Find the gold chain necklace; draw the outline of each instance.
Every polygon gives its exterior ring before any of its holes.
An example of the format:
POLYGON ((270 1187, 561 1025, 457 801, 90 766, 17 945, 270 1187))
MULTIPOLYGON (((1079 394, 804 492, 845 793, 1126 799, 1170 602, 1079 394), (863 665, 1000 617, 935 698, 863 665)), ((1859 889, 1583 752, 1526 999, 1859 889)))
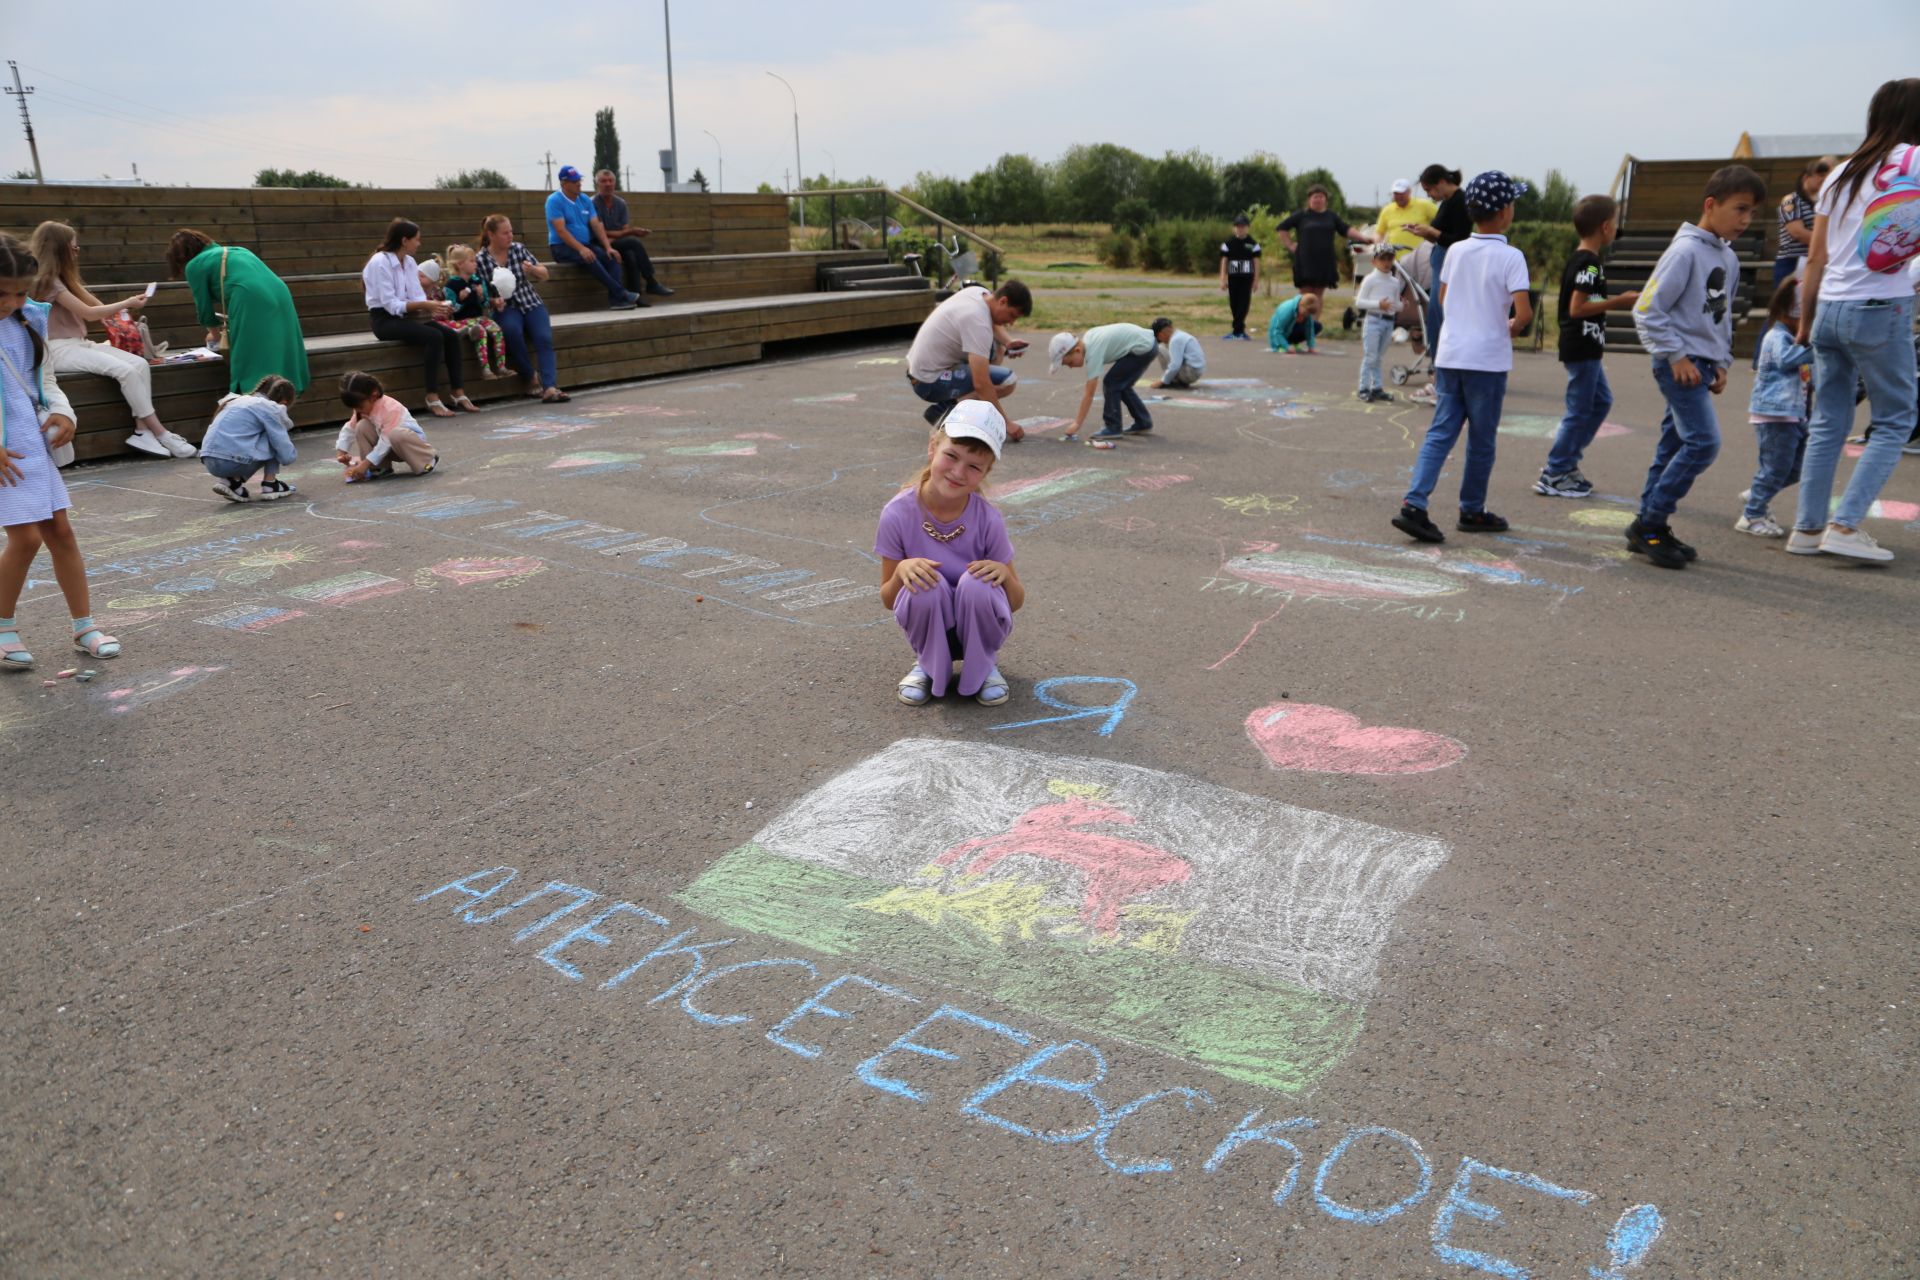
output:
POLYGON ((944 544, 949 542, 966 531, 965 524, 956 525, 952 531, 944 533, 938 531, 933 523, 929 520, 923 522, 923 529, 930 537, 944 544))

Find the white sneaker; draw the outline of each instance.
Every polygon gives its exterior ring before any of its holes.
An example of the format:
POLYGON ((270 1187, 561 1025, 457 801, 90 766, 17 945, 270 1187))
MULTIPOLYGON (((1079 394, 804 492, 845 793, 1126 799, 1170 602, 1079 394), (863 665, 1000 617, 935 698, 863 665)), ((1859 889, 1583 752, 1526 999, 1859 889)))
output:
POLYGON ((1789 554, 1804 555, 1818 555, 1823 551, 1821 531, 1804 531, 1796 529, 1789 534, 1785 549, 1789 554))
POLYGON ((1739 501, 1744 503, 1750 500, 1751 492, 1750 488, 1740 492, 1737 496, 1739 501))
POLYGON ((143 431, 136 431, 129 436, 125 442, 129 447, 156 457, 171 458, 175 455, 157 438, 151 434, 143 431))
POLYGON ((194 445, 176 433, 166 432, 157 437, 159 441, 175 458, 192 458, 198 456, 198 450, 194 445))
POLYGON ((1881 547, 1871 536, 1860 530, 1848 533, 1830 525, 1821 540, 1819 549, 1824 552, 1864 561, 1887 562, 1895 558, 1892 552, 1881 547))
POLYGON ((1787 530, 1776 522, 1770 515, 1766 514, 1751 519, 1743 514, 1734 525, 1735 530, 1741 532, 1764 538, 1779 538, 1787 536, 1787 530))

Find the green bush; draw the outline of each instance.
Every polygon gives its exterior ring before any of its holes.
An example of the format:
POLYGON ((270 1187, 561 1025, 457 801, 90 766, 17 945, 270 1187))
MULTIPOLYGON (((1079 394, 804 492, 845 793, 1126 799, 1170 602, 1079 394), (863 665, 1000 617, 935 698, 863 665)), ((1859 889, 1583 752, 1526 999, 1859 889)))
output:
POLYGON ((1570 222, 1520 222, 1516 221, 1507 232, 1509 242, 1526 256, 1534 286, 1555 292, 1567 262, 1578 245, 1578 236, 1570 222))
POLYGON ((1114 230, 1138 237, 1157 220, 1154 206, 1141 197, 1128 197, 1121 200, 1113 207, 1112 224, 1114 230))
POLYGON ((1174 228, 1167 224, 1155 224, 1148 227, 1141 239, 1140 266, 1152 270, 1167 270, 1169 262, 1168 255, 1168 244, 1170 235, 1174 234, 1174 228))
POLYGON ((1190 270, 1197 275, 1216 275, 1219 269, 1220 247, 1225 234, 1214 221, 1197 221, 1187 224, 1185 233, 1189 246, 1190 270))
POLYGON ((930 255, 938 243, 924 234, 913 232, 904 232, 888 241, 887 249, 889 262, 900 262, 909 252, 920 255, 922 273, 931 273, 934 264, 930 255))
POLYGON ((1099 257, 1103 263, 1116 269, 1127 269, 1133 266, 1135 258, 1135 244, 1132 237, 1121 233, 1110 233, 1099 241, 1099 257))

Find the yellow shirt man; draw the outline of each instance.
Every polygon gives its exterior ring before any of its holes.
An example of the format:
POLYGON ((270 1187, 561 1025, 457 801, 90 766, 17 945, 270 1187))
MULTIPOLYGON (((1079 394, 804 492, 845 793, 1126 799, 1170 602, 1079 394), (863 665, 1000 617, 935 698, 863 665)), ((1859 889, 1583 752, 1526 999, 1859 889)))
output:
POLYGON ((1417 247, 1423 242, 1410 232, 1401 229, 1407 224, 1430 224, 1437 213, 1437 206, 1426 198, 1411 195, 1411 184, 1403 179, 1395 181, 1392 188, 1393 199, 1382 208, 1376 224, 1376 235, 1380 240, 1399 246, 1410 248, 1417 247))

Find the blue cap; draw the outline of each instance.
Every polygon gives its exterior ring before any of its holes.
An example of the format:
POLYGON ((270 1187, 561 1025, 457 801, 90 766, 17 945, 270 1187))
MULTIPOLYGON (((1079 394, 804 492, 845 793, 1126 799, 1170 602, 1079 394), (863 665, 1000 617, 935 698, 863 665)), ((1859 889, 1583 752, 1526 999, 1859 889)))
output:
POLYGON ((558 180, 562 182, 578 182, 583 181, 581 171, 571 165, 563 165, 558 172, 558 180))
POLYGON ((1510 204, 1531 188, 1524 182, 1518 181, 1501 171, 1491 170, 1476 175, 1464 189, 1465 201, 1471 213, 1491 214, 1510 204))

